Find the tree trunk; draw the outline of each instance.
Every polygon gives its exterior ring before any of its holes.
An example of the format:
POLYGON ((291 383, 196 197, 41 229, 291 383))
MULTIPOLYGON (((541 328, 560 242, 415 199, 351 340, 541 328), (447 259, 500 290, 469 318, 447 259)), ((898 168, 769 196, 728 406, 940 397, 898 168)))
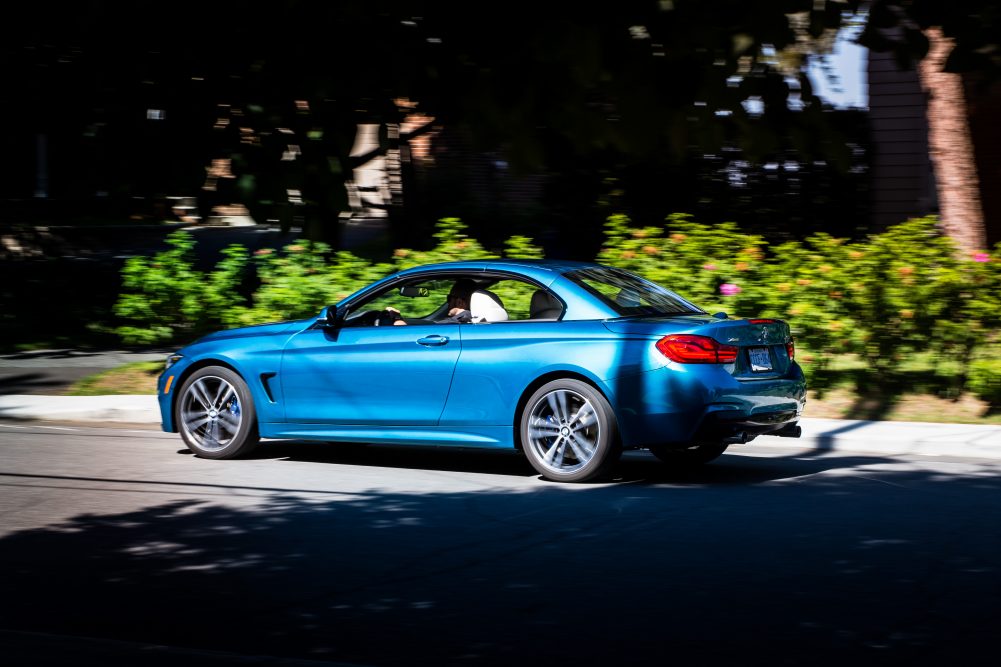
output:
POLYGON ((929 129, 929 148, 934 167, 941 219, 946 232, 962 250, 971 253, 986 248, 986 240, 978 174, 975 161, 963 84, 961 75, 943 71, 946 60, 954 45, 952 40, 943 36, 939 29, 933 28, 925 31, 930 43, 929 54, 920 62, 920 74, 923 86, 928 96, 927 114, 929 129))

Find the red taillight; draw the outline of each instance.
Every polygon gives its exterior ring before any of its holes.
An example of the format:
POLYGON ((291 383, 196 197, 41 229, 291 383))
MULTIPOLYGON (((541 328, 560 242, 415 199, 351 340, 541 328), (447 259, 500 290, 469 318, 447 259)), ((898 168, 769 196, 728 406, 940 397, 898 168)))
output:
POLYGON ((659 340, 656 344, 657 349, 668 358, 679 363, 734 363, 738 352, 737 346, 724 345, 709 337, 694 335, 668 335, 659 340))
POLYGON ((788 355, 789 361, 793 361, 795 357, 795 348, 794 343, 791 338, 790 341, 786 343, 786 347, 788 355))
POLYGON ((753 319, 749 320, 749 324, 768 324, 775 323, 776 320, 772 319, 764 318, 760 318, 758 319, 753 319))

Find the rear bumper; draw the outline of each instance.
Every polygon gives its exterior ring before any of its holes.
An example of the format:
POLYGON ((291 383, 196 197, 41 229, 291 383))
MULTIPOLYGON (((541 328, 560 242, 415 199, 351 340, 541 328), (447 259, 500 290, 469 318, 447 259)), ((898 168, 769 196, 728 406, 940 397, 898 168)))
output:
POLYGON ((718 441, 736 438, 733 442, 749 440, 758 435, 778 432, 790 427, 784 434, 792 434, 806 403, 806 384, 800 368, 794 363, 783 377, 750 381, 736 379, 718 365, 689 366, 676 368, 668 367, 626 378, 621 378, 607 384, 619 425, 623 446, 627 448, 640 448, 652 445, 684 445, 695 442, 718 441))
POLYGON ((800 418, 800 410, 792 409, 757 413, 748 415, 737 411, 721 411, 708 414, 697 429, 693 441, 713 441, 746 442, 759 435, 772 434, 780 434, 798 438, 798 431, 792 428, 800 418))

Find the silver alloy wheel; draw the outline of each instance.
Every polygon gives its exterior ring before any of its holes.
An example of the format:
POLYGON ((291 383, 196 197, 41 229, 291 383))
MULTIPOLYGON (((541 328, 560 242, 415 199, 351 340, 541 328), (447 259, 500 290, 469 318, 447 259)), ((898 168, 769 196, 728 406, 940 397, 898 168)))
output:
POLYGON ((242 421, 242 412, 237 391, 228 381, 216 376, 207 375, 192 383, 181 398, 180 413, 182 427, 198 446, 206 451, 219 451, 230 444, 239 431, 242 421))
POLYGON ((532 407, 528 424, 528 442, 544 466, 556 473, 565 474, 573 473, 585 467, 592 459, 597 451, 600 434, 598 416, 593 405, 582 395, 569 389, 559 389, 543 395, 532 407))

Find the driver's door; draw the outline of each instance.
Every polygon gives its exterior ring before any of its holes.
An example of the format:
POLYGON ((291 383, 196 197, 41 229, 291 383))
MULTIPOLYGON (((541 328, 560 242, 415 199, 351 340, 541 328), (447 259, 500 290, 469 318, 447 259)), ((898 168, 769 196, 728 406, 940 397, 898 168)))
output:
POLYGON ((406 326, 364 326, 308 329, 292 337, 284 350, 280 375, 287 422, 309 424, 398 425, 427 426, 437 424, 445 403, 460 350, 459 324, 413 324, 406 326))

